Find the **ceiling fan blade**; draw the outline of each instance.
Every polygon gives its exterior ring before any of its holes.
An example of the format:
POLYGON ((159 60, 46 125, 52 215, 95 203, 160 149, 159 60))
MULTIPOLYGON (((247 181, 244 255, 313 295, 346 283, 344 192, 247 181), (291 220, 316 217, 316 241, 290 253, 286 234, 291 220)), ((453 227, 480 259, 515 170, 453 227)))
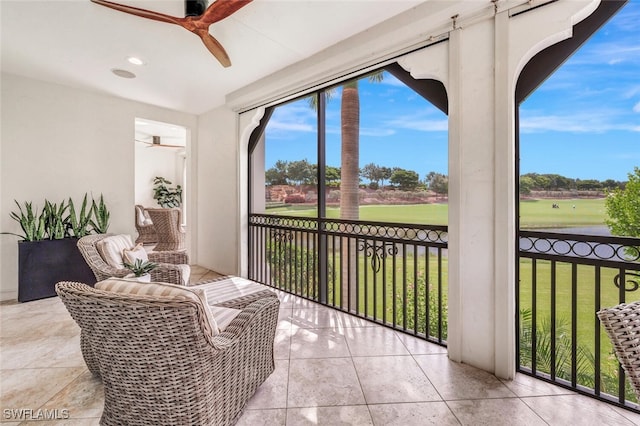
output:
POLYGON ((199 30, 195 33, 200 37, 207 48, 222 65, 226 68, 231 66, 231 62, 229 57, 225 50, 219 42, 213 37, 209 34, 208 30, 204 29, 205 30, 199 30))
POLYGON ((94 3, 116 10, 130 14, 154 20, 162 22, 171 23, 178 25, 183 26, 185 19, 147 10, 125 5, 118 4, 107 0, 90 0, 94 3))
POLYGON ((199 22, 210 25, 223 19, 231 15, 241 8, 250 3, 253 0, 217 0, 211 4, 200 17, 196 18, 199 22))

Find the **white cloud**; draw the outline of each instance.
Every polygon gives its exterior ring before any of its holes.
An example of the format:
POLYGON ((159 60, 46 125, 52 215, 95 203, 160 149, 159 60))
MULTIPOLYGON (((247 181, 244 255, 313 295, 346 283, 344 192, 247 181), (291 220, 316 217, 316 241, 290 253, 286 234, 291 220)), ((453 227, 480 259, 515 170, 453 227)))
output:
POLYGON ((395 127, 404 129, 428 132, 435 132, 448 131, 448 119, 429 119, 407 116, 388 121, 385 124, 390 127, 395 127))
POLYGON ((633 108, 633 111, 637 113, 640 113, 640 102, 639 102, 635 104, 633 108))
POLYGON ((620 118, 619 115, 611 111, 592 111, 570 115, 545 115, 526 111, 522 111, 520 123, 520 128, 523 133, 538 133, 550 131, 573 133, 602 133, 615 130, 632 131, 638 131, 638 125, 625 122, 615 121, 620 118))
POLYGON ((366 136, 379 137, 393 136, 396 132, 395 130, 388 128, 360 128, 360 134, 366 136))
POLYGON ((315 131, 315 126, 308 124, 300 122, 282 122, 275 120, 269 120, 269 130, 286 131, 311 132, 315 131))

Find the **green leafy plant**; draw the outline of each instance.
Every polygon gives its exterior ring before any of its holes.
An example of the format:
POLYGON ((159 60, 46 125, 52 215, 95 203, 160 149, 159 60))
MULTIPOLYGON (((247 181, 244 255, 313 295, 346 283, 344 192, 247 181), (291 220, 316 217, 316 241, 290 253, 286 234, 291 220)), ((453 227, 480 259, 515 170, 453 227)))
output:
POLYGON ((96 233, 103 234, 107 232, 109 225, 110 212, 108 210, 104 201, 102 193, 100 196, 99 203, 96 203, 95 199, 92 199, 92 203, 91 210, 93 213, 93 219, 90 219, 90 223, 92 228, 96 233))
POLYGON ((45 206, 42 214, 45 215, 45 232, 49 239, 62 239, 68 236, 67 231, 67 225, 68 215, 66 218, 64 215, 68 207, 63 200, 59 205, 45 200, 45 206))
POLYGON ((173 183, 162 177, 155 177, 153 183, 155 184, 153 189, 154 193, 153 197, 162 208, 168 208, 179 207, 182 202, 182 188, 179 184, 174 188, 167 186, 173 183))
POLYGON ((125 261, 123 264, 125 268, 131 270, 133 274, 137 277, 139 277, 147 274, 156 268, 158 264, 149 261, 145 261, 141 259, 136 259, 135 262, 131 263, 125 261))
POLYGON ((34 209, 31 202, 24 202, 25 209, 23 210, 21 205, 15 199, 14 201, 18 207, 18 212, 11 212, 10 217, 19 223, 23 233, 19 234, 4 232, 1 234, 6 234, 18 236, 24 241, 34 241, 43 240, 45 237, 45 219, 44 212, 38 215, 37 208, 34 209))
POLYGON ((79 238, 88 235, 90 232, 91 217, 93 213, 93 205, 91 205, 87 211, 88 202, 86 193, 85 193, 78 217, 76 214, 75 207, 72 199, 69 197, 68 208, 69 206, 68 227, 73 234, 73 236, 79 238))

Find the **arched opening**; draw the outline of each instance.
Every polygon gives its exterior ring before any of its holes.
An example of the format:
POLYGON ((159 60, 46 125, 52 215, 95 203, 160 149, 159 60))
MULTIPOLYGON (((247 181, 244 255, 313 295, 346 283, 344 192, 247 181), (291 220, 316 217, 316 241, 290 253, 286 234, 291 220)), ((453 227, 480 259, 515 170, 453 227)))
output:
POLYGON ((638 286, 619 285, 635 281, 628 272, 638 269, 637 260, 624 255, 625 247, 637 244, 632 239, 612 235, 607 225, 608 215, 605 199, 609 192, 622 185, 626 174, 639 161, 623 157, 637 151, 637 112, 633 111, 640 98, 638 88, 640 69, 637 40, 640 35, 635 24, 640 11, 636 3, 618 2, 603 2, 592 15, 573 27, 573 37, 546 49, 535 56, 525 67, 519 78, 516 91, 516 108, 519 186, 517 280, 517 371, 629 408, 637 409, 637 403, 615 358, 611 357, 612 347, 594 314, 599 310, 638 296, 632 290, 638 286))

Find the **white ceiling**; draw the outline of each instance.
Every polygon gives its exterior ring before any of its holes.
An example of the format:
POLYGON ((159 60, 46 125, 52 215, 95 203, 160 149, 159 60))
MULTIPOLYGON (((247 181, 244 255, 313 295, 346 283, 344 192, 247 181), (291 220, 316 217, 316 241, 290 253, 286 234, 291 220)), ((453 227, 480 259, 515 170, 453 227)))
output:
MULTIPOLYGON (((100 92, 189 113, 200 114, 224 103, 225 95, 310 56, 424 2, 426 0, 255 0, 231 16, 211 26, 210 33, 224 46, 232 61, 232 67, 223 68, 206 49, 198 37, 178 26, 145 19, 109 9, 86 0, 45 1, 23 0, 1 0, 1 71, 32 78, 100 92), (125 69, 138 75, 134 80, 117 77, 111 72, 113 68, 125 69), (129 56, 138 56, 147 63, 142 66, 131 65, 125 60, 129 56)), ((184 16, 183 0, 132 1, 122 0, 121 3, 177 16, 184 16)))

